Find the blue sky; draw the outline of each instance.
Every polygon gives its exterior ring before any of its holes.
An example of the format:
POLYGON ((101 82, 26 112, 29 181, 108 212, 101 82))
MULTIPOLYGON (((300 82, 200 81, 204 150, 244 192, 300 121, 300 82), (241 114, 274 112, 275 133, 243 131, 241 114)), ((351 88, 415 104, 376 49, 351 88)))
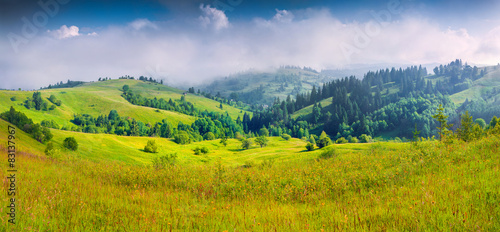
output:
POLYGON ((164 79, 171 84, 185 84, 196 83, 250 69, 268 70, 283 65, 309 66, 319 70, 323 69, 353 67, 358 64, 409 64, 446 63, 457 58, 476 64, 495 64, 500 62, 500 3, 492 0, 482 1, 378 0, 346 1, 294 0, 290 1, 238 0, 191 0, 187 1, 157 0, 138 1, 96 0, 87 1, 73 0, 40 0, 47 8, 35 1, 21 0, 0 0, 0 88, 36 88, 63 80, 95 80, 100 77, 117 77, 123 75, 143 75, 164 79))

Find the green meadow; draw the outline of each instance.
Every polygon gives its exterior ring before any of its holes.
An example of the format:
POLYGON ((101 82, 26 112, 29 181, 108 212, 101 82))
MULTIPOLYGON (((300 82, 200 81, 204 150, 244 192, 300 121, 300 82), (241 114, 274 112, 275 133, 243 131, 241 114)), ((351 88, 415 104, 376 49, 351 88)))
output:
MULTIPOLYGON (((160 146, 160 153, 149 155, 141 150, 149 138, 86 134, 53 130, 56 148, 66 136, 74 136, 80 144, 77 152, 61 149, 55 157, 47 157, 43 152, 44 146, 22 131, 16 130, 17 164, 16 226, 7 222, 6 207, 2 207, 0 231, 241 231, 469 231, 499 231, 500 224, 500 137, 491 136, 469 143, 456 141, 448 145, 435 141, 426 141, 415 144, 386 142, 381 143, 332 145, 320 150, 305 152, 303 141, 295 139, 289 140, 273 137, 267 147, 261 148, 254 145, 250 150, 240 151, 238 140, 230 140, 226 148, 216 140, 183 145, 178 145, 165 139, 157 139, 160 146), (178 162, 160 169, 151 167, 151 158, 172 152, 178 153, 178 162), (210 150, 208 154, 197 156, 190 150, 197 146, 207 146, 210 150), (325 150, 334 151, 331 159, 317 158, 325 150)), ((8 206, 7 185, 5 180, 0 190, 4 193, 0 204, 8 206)), ((1 141, 7 141, 6 129, 0 132, 1 141)), ((6 128, 8 124, 0 120, 0 127, 6 128)), ((0 152, 6 154, 5 145, 1 145, 0 152)), ((7 167, 3 161, 4 175, 7 167)))
MULTIPOLYGON (((268 137, 268 145, 260 148, 252 137, 254 144, 248 149, 242 149, 240 139, 228 139, 224 146, 220 139, 208 140, 181 145, 170 138, 121 136, 109 134, 94 134, 50 129, 55 151, 50 157, 44 153, 46 146, 18 128, 15 133, 16 159, 16 224, 9 223, 8 207, 10 203, 7 159, 8 123, 0 119, 0 153, 4 154, 0 167, 4 176, 1 188, 0 231, 500 231, 500 137, 491 133, 471 142, 453 139, 446 143, 434 140, 404 143, 394 141, 384 142, 335 144, 311 151, 306 150, 307 142, 296 138, 268 137), (62 145, 67 137, 75 137, 79 148, 73 152, 62 145), (158 153, 145 153, 145 147, 153 139, 158 146, 158 153), (195 154, 196 148, 204 148, 207 152, 199 155, 195 154)), ((184 91, 157 84, 131 80, 113 80, 83 84, 74 88, 41 90, 44 99, 53 94, 63 103, 54 110, 44 111, 29 110, 21 103, 34 92, 22 91, 0 91, 0 112, 8 111, 11 105, 38 123, 45 119, 56 121, 60 126, 67 125, 75 114, 102 115, 114 109, 123 117, 129 116, 147 123, 158 122, 165 118, 173 122, 192 123, 197 118, 179 113, 132 105, 120 96, 122 86, 126 84, 143 96, 178 100, 184 91)), ((188 93, 185 98, 200 109, 227 113, 234 119, 246 112, 225 104, 221 111, 219 102, 188 93)), ((300 110, 296 114, 307 115, 311 107, 300 110)), ((324 103, 332 102, 330 97, 324 103)))

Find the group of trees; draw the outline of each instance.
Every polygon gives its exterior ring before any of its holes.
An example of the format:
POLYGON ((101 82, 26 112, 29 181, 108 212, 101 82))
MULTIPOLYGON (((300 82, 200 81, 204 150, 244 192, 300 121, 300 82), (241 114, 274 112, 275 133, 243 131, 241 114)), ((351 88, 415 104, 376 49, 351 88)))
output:
POLYGON ((453 125, 448 123, 448 116, 443 111, 443 107, 440 105, 437 113, 433 116, 439 124, 437 128, 439 132, 439 138, 440 140, 448 143, 452 142, 454 138, 461 140, 465 142, 469 142, 483 137, 487 134, 500 134, 500 118, 493 116, 488 125, 484 120, 480 118, 474 120, 467 110, 460 117, 460 121, 458 126, 455 131, 455 133, 452 129, 453 125))
POLYGON ((127 117, 120 117, 116 110, 111 110, 109 114, 96 117, 86 114, 78 114, 70 121, 78 127, 71 130, 89 133, 105 133, 128 136, 143 136, 156 137, 173 138, 176 143, 183 144, 189 143, 193 141, 212 140, 218 138, 223 138, 227 137, 232 138, 239 134, 243 134, 242 128, 227 114, 220 114, 213 112, 201 112, 198 119, 190 125, 179 122, 176 127, 166 119, 161 122, 153 124, 146 124, 133 118, 127 117))
POLYGON ((445 94, 453 94, 467 89, 472 86, 472 81, 473 81, 482 77, 486 74, 486 68, 479 69, 477 66, 472 67, 466 63, 464 65, 461 60, 457 59, 457 60, 451 62, 450 64, 437 66, 433 69, 436 78, 440 78, 436 82, 436 88, 440 93, 445 94))
POLYGON ((64 84, 63 81, 61 81, 53 85, 51 84, 49 84, 49 86, 45 88, 40 88, 42 89, 46 89, 63 88, 71 88, 80 85, 84 83, 83 81, 75 81, 67 80, 66 84, 65 82, 64 84))
POLYGON ((49 107, 49 103, 46 102, 48 101, 43 100, 41 93, 37 91, 33 93, 32 97, 27 97, 27 98, 24 102, 24 106, 28 109, 42 110, 45 111, 50 110, 54 110, 56 107, 56 105, 59 106, 61 105, 61 101, 57 99, 54 95, 52 95, 48 98, 50 102, 54 103, 49 107))
POLYGON ((34 138, 41 143, 45 143, 49 141, 54 137, 48 128, 44 127, 37 123, 36 124, 29 118, 23 113, 19 111, 17 111, 11 106, 10 110, 0 114, 0 118, 1 118, 11 123, 20 129, 30 134, 34 138))
POLYGON ((167 101, 161 97, 160 99, 154 98, 148 98, 144 97, 139 94, 133 92, 127 84, 122 87, 123 92, 122 96, 128 101, 134 105, 145 106, 153 108, 166 110, 178 112, 189 115, 195 116, 199 115, 199 112, 194 106, 191 102, 186 101, 184 96, 181 97, 181 100, 175 101, 171 99, 167 101))
MULTIPOLYGON (((138 79, 138 80, 143 81, 155 83, 163 84, 163 80, 158 81, 157 79, 154 79, 151 77, 140 76, 138 79)), ((128 79, 135 80, 135 77, 127 75, 117 78, 120 79, 128 79)), ((108 80, 108 78, 103 79, 99 78, 99 81, 103 81, 108 80)), ((110 81, 112 79, 110 78, 109 78, 110 81)))

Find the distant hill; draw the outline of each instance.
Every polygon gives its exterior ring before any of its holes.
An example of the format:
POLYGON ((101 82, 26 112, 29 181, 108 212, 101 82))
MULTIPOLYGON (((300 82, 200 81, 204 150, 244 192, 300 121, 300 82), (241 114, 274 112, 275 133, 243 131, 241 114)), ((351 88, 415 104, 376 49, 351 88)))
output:
POLYGON ((199 86, 202 91, 215 95, 219 94, 224 97, 252 104, 272 104, 275 98, 285 99, 289 95, 294 96, 297 94, 311 91, 313 86, 317 86, 333 78, 322 74, 314 70, 307 68, 303 69, 296 67, 283 67, 273 71, 266 72, 250 71, 241 73, 225 77, 214 81, 205 87, 199 86))

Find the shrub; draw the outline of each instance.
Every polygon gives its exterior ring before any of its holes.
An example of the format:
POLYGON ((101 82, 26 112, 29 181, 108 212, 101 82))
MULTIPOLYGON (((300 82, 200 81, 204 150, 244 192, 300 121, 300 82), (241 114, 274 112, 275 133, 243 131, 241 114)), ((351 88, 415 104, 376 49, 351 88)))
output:
POLYGON ((227 137, 224 137, 220 139, 220 143, 224 145, 224 147, 226 147, 228 142, 227 141, 227 137))
POLYGON ((371 142, 372 138, 370 135, 362 134, 359 139, 361 143, 367 143, 371 142))
POLYGON ((348 141, 351 143, 358 143, 358 138, 354 137, 353 137, 348 141))
POLYGON ((18 99, 14 96, 9 99, 12 101, 16 101, 18 99))
POLYGON ((63 142, 63 146, 68 149, 71 150, 76 151, 78 148, 78 144, 75 138, 73 137, 67 137, 63 142))
POLYGON ((331 145, 332 143, 331 139, 328 137, 322 137, 324 138, 320 138, 316 143, 316 144, 320 149, 327 146, 331 145))
POLYGON ((251 160, 247 160, 243 166, 245 168, 250 168, 254 166, 255 166, 255 162, 251 160))
POLYGON ((331 146, 330 148, 326 149, 320 154, 318 158, 321 159, 328 159, 332 158, 335 154, 335 148, 334 150, 331 146))
POLYGON ((286 140, 287 140, 287 141, 291 139, 291 136, 287 134, 282 134, 281 137, 286 140))
POLYGON ((241 148, 245 150, 250 148, 252 144, 252 141, 249 139, 243 139, 242 141, 241 148))
POLYGON ((53 156, 57 153, 57 149, 54 146, 52 142, 49 142, 47 145, 47 146, 44 152, 47 156, 53 156))
POLYGON ((214 140, 215 138, 215 137, 214 133, 210 132, 206 132, 208 133, 205 133, 204 138, 204 140, 214 140))
POLYGON ((306 148, 309 152, 310 151, 314 150, 314 144, 311 143, 307 143, 306 148))
POLYGON ((341 137, 337 139, 336 142, 337 144, 341 144, 348 143, 348 140, 343 137, 341 137))
POLYGON ((60 128, 58 124, 53 120, 44 120, 41 122, 41 126, 49 128, 58 129, 60 128))
POLYGON ((195 147, 197 148, 193 149, 195 155, 200 155, 201 154, 201 150, 200 147, 195 147))
POLYGON ((192 141, 187 133, 188 132, 183 131, 179 131, 174 137, 174 142, 178 143, 179 144, 188 144, 192 141))
POLYGON ((146 152, 153 153, 157 153, 158 151, 158 147, 155 140, 148 140, 147 144, 144 148, 145 153, 146 152))
POLYGON ((201 147, 195 147, 197 148, 193 149, 195 155, 199 155, 203 153, 203 154, 207 154, 209 151, 209 149, 205 147, 199 148, 201 147))
POLYGON ((244 138, 244 136, 239 133, 241 132, 236 132, 235 134, 235 138, 239 140, 245 139, 244 138))
POLYGON ((177 159, 177 155, 176 153, 172 153, 163 156, 157 157, 152 160, 152 166, 156 169, 158 170, 163 169, 168 166, 171 166, 175 164, 177 159))

